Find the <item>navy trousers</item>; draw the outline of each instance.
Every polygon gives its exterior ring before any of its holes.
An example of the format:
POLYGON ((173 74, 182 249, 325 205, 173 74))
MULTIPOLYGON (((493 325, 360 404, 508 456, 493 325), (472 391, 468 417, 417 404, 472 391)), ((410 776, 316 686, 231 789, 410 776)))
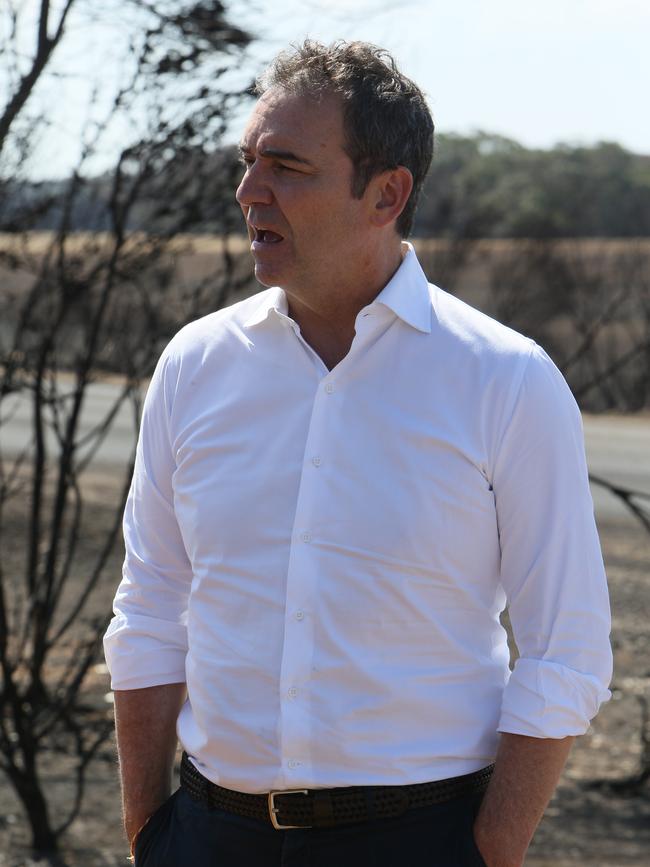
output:
POLYGON ((154 814, 137 838, 135 852, 135 867, 334 867, 480 867, 486 866, 474 842, 472 827, 482 796, 475 795, 428 807, 411 810, 399 817, 325 829, 276 830, 269 824, 231 814, 196 800, 183 789, 178 789, 154 814))

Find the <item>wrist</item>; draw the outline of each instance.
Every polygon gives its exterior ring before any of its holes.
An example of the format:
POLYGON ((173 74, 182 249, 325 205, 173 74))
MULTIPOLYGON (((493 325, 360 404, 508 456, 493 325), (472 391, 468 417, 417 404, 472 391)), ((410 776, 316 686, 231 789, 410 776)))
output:
POLYGON ((151 817, 149 815, 145 821, 137 826, 137 830, 133 833, 127 832, 127 838, 129 842, 130 850, 130 858, 132 862, 134 861, 135 847, 139 836, 141 832, 148 822, 151 817))

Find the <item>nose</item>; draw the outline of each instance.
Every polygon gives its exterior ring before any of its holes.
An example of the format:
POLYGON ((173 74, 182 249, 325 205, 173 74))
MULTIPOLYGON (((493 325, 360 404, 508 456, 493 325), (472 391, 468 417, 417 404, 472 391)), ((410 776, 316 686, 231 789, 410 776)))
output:
POLYGON ((264 177, 262 169, 257 161, 247 167, 243 177, 236 191, 236 198, 241 207, 246 207, 258 204, 271 204, 273 197, 272 192, 264 177))

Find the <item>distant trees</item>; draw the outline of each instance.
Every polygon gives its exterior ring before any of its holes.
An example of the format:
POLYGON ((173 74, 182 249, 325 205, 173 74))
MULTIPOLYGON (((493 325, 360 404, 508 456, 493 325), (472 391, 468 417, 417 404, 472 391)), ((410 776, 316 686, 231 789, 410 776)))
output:
POLYGON ((231 22, 219 0, 127 0, 98 4, 90 0, 22 4, 9 0, 0 7, 1 80, 5 103, 0 102, 0 233, 5 232, 0 249, 0 550, 0 771, 13 788, 29 822, 34 850, 52 855, 81 806, 88 765, 112 731, 112 713, 89 705, 85 686, 90 668, 101 656, 101 639, 112 612, 88 610, 117 540, 133 455, 124 455, 121 490, 97 550, 83 552, 88 513, 86 480, 91 462, 123 407, 129 407, 137 429, 143 378, 150 374, 163 342, 186 321, 223 305, 233 290, 251 278, 238 270, 227 243, 234 213, 219 204, 232 196, 234 181, 228 165, 216 170, 213 155, 243 91, 225 85, 230 56, 240 57, 251 37, 231 22), (75 165, 63 183, 32 182, 32 173, 47 157, 47 129, 64 123, 65 100, 43 98, 46 85, 55 92, 66 71, 54 64, 71 32, 90 27, 98 15, 108 25, 120 60, 109 76, 91 60, 82 73, 93 87, 75 165), (42 777, 43 757, 65 754, 76 790, 60 821, 53 822, 51 795, 42 777), (177 275, 176 262, 190 246, 193 229, 208 225, 222 239, 207 273, 177 275), (122 374, 99 418, 90 427, 81 425, 84 408, 105 369, 122 374), (8 449, 2 438, 11 416, 27 408, 27 420, 19 448, 8 449), (114 161, 95 182, 92 162, 106 147, 109 130, 124 131, 113 143, 114 161), (129 230, 139 209, 150 218, 155 231, 135 234, 129 230), (102 234, 74 234, 81 216, 105 229, 102 234), (35 242, 31 231, 46 220, 53 231, 35 242), (108 83, 113 88, 109 99, 94 100, 94 90, 108 83))
POLYGON ((557 146, 550 150, 530 150, 507 138, 483 133, 473 136, 439 135, 431 173, 426 181, 415 225, 415 233, 422 237, 479 238, 637 237, 650 235, 650 156, 636 155, 613 143, 601 143, 591 147, 557 146))
MULTIPOLYGON (((438 135, 432 170, 425 183, 415 222, 416 237, 453 239, 506 238, 650 237, 650 156, 635 155, 614 143, 602 143, 589 147, 558 146, 549 150, 530 150, 507 138, 483 133, 474 136, 438 135)), ((78 196, 78 205, 71 217, 73 229, 106 229, 106 213, 95 206, 109 195, 107 177, 88 177, 78 196)), ((36 197, 32 182, 12 182, 5 190, 6 225, 12 225, 9 213, 24 213, 25 204, 36 197)), ((130 216, 130 228, 162 229, 155 207, 147 207, 146 196, 130 216)), ((207 162, 218 173, 236 165, 236 148, 220 146, 216 137, 207 162)), ((206 153, 195 151, 191 137, 187 138, 184 157, 190 175, 195 164, 206 164, 206 153)), ((59 219, 55 210, 45 210, 38 215, 34 228, 53 228, 59 219)), ((218 225, 208 212, 194 227, 203 232, 213 232, 218 225)), ((61 181, 40 185, 56 200, 60 198, 61 181)), ((234 201, 219 204, 236 214, 234 201)), ((164 180, 166 167, 162 164, 160 177, 164 180)))

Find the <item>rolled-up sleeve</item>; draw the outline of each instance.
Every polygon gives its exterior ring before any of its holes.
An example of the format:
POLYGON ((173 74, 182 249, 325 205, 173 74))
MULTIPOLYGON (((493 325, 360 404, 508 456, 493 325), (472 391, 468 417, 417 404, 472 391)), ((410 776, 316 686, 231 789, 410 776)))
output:
POLYGON ((499 731, 544 738, 556 738, 584 734, 602 702, 611 697, 608 688, 612 672, 608 591, 600 547, 594 519, 579 410, 561 374, 543 351, 535 345, 528 360, 514 405, 498 447, 493 476, 502 559, 501 580, 507 597, 510 618, 519 655, 503 695, 499 731))
POLYGON ((185 681, 185 660, 187 652, 187 602, 192 579, 191 569, 174 511, 172 481, 175 465, 170 440, 170 415, 173 398, 174 379, 168 354, 163 354, 152 379, 145 401, 132 482, 125 510, 123 526, 126 551, 122 577, 113 604, 114 615, 104 636, 104 650, 113 689, 133 689, 185 681))

